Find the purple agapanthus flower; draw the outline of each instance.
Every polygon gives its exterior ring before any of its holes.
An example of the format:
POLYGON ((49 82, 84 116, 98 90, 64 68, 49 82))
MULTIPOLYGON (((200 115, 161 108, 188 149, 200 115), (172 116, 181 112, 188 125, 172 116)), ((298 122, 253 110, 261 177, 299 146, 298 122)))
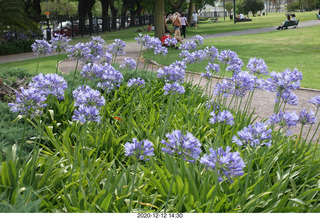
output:
POLYGON ((164 55, 165 56, 168 52, 168 48, 167 48, 164 46, 159 46, 154 48, 154 53, 155 55, 160 54, 164 55))
POLYGON ((250 91, 254 89, 255 83, 255 77, 251 74, 247 72, 242 71, 232 77, 231 79, 232 89, 233 89, 236 96, 244 97, 247 91, 250 91))
POLYGON ((11 109, 12 112, 17 112, 21 115, 24 115, 33 118, 41 115, 43 110, 47 105, 45 102, 47 100, 44 94, 39 89, 34 87, 30 87, 26 89, 22 87, 20 88, 21 92, 22 93, 16 92, 16 102, 14 103, 10 103, 8 104, 11 109))
POLYGON ((218 64, 213 63, 209 62, 207 66, 205 68, 207 72, 208 73, 212 73, 219 74, 220 69, 220 65, 218 64))
POLYGON ((220 123, 225 123, 231 125, 235 124, 234 123, 234 117, 230 111, 225 110, 220 112, 217 113, 217 115, 215 111, 214 111, 210 113, 210 116, 212 116, 212 118, 210 118, 209 123, 210 123, 214 124, 219 122, 220 123))
POLYGON ((74 59, 72 58, 79 60, 80 62, 87 63, 86 59, 90 59, 90 52, 91 52, 89 48, 83 43, 77 43, 76 45, 72 46, 69 47, 68 52, 70 52, 71 53, 67 56, 71 59, 74 59))
POLYGON ((174 38, 168 37, 170 38, 166 38, 164 42, 165 45, 170 46, 174 46, 179 42, 174 38))
POLYGON ((243 168, 246 166, 238 151, 234 152, 231 152, 230 153, 231 149, 228 145, 225 152, 223 148, 219 148, 216 150, 211 149, 213 148, 209 148, 210 154, 206 154, 200 159, 200 163, 201 163, 211 168, 215 171, 217 172, 219 182, 223 181, 224 176, 229 180, 232 182, 234 177, 241 176, 244 174, 243 168))
POLYGON ((310 124, 314 124, 316 121, 317 120, 313 111, 310 111, 310 113, 306 112, 306 109, 302 109, 304 110, 300 111, 299 118, 299 123, 301 123, 303 125, 310 124))
POLYGON ((217 57, 219 56, 219 52, 218 49, 213 46, 209 47, 207 47, 203 50, 207 53, 207 57, 208 57, 210 62, 214 62, 217 57))
POLYGON ((266 64, 263 59, 251 58, 250 58, 247 65, 247 69, 248 69, 250 73, 257 75, 267 75, 268 73, 268 68, 266 64))
POLYGON ((103 46, 107 45, 106 44, 106 41, 105 40, 100 37, 102 36, 95 36, 97 37, 93 36, 92 35, 91 41, 95 44, 99 44, 103 46))
POLYGON ((67 51, 67 50, 69 46, 68 44, 71 40, 71 39, 63 35, 59 34, 54 34, 52 39, 50 41, 51 44, 53 49, 57 52, 67 51))
POLYGON ((159 47, 162 47, 162 43, 161 42, 158 38, 154 37, 146 38, 149 40, 147 40, 145 45, 146 49, 155 49, 159 47))
POLYGON ((198 46, 204 45, 202 44, 204 43, 203 40, 204 40, 203 37, 200 36, 200 35, 196 35, 192 37, 193 42, 198 46))
POLYGON ((278 114, 273 113, 272 116, 270 116, 268 121, 270 125, 271 124, 275 125, 275 124, 279 125, 279 127, 285 130, 289 135, 289 128, 297 125, 299 118, 299 116, 294 112, 283 112, 280 110, 278 114))
POLYGON ((35 42, 31 45, 32 49, 33 52, 39 56, 42 56, 48 54, 52 52, 52 48, 51 44, 49 44, 46 40, 42 39, 44 40, 35 40, 35 42))
POLYGON ((194 51, 197 49, 197 44, 193 41, 189 41, 187 42, 186 42, 180 45, 179 49, 181 50, 194 51))
POLYGON ((220 104, 215 100, 210 100, 206 101, 205 105, 207 110, 213 110, 214 112, 218 112, 220 108, 220 104))
POLYGON ((41 73, 36 76, 32 78, 32 80, 29 84, 30 87, 33 87, 40 90, 46 98, 49 95, 55 96, 56 98, 61 100, 64 99, 64 95, 65 91, 67 88, 67 82, 64 80, 65 79, 57 74, 48 74, 44 75, 41 73))
POLYGON ((182 156, 183 159, 192 163, 194 163, 196 159, 198 159, 199 155, 201 152, 201 144, 199 140, 190 133, 188 131, 186 135, 182 134, 180 130, 175 130, 171 133, 167 133, 166 136, 168 138, 167 141, 163 140, 162 139, 161 144, 163 144, 166 146, 161 148, 161 150, 170 155, 182 156))
POLYGON ((119 39, 114 39, 115 43, 110 44, 108 47, 108 52, 112 54, 121 55, 125 55, 124 49, 126 45, 125 46, 125 42, 119 39))
POLYGON ((111 64, 112 58, 113 57, 112 54, 108 53, 110 52, 105 52, 105 54, 101 57, 100 62, 102 65, 107 64, 111 64))
POLYGON ((106 89, 108 93, 116 87, 120 87, 123 77, 123 75, 112 66, 106 63, 106 64, 102 66, 103 70, 103 72, 100 79, 103 81, 101 82, 100 82, 96 85, 99 87, 103 89, 106 89))
POLYGON ((136 38, 135 36, 135 40, 136 40, 139 45, 140 43, 140 45, 145 47, 150 39, 150 36, 148 35, 142 35, 140 32, 136 38))
POLYGON ((222 50, 221 52, 220 50, 220 55, 218 57, 219 62, 224 63, 230 65, 239 64, 239 58, 237 54, 236 53, 236 52, 229 50, 222 50))
POLYGON ((209 72, 205 73, 203 73, 202 72, 201 77, 206 79, 209 80, 213 77, 213 74, 209 72))
POLYGON ((176 60, 175 62, 169 65, 169 67, 171 67, 175 68, 176 66, 182 68, 180 69, 184 69, 184 71, 187 67, 185 62, 176 60))
POLYGON ((98 90, 95 90, 86 85, 82 86, 80 86, 75 90, 73 92, 73 96, 75 100, 74 106, 82 106, 80 105, 89 106, 95 106, 100 107, 104 105, 105 104, 105 100, 104 98, 98 90))
POLYGON ((104 55, 104 48, 102 44, 98 43, 95 41, 90 41, 85 44, 88 49, 89 47, 90 52, 87 57, 86 59, 86 63, 92 63, 100 60, 104 55))
POLYGON ((165 92, 164 93, 165 95, 170 94, 174 94, 178 93, 179 94, 183 94, 185 91, 184 87, 178 83, 176 82, 175 82, 171 84, 170 83, 166 83, 163 89, 164 89, 165 92))
POLYGON ((105 104, 105 100, 104 98, 99 91, 93 89, 86 85, 87 86, 81 86, 77 88, 77 89, 73 91, 73 96, 75 100, 74 105, 76 107, 77 107, 74 112, 74 114, 72 118, 73 121, 78 121, 82 123, 84 123, 87 121, 94 121, 99 123, 101 119, 99 110, 100 111, 101 107, 105 104))
POLYGON ((167 82, 178 82, 182 83, 184 81, 185 77, 185 71, 184 69, 177 66, 173 67, 167 66, 164 67, 159 69, 158 72, 157 77, 161 79, 163 79, 167 82))
POLYGON ((145 87, 145 81, 142 79, 138 77, 139 78, 133 78, 128 81, 127 86, 130 87, 145 87))
POLYGON ((253 147, 264 146, 264 145, 270 147, 271 145, 271 134, 272 130, 268 128, 269 127, 262 122, 256 122, 255 125, 250 125, 246 127, 240 131, 237 132, 238 138, 235 134, 232 139, 232 142, 237 144, 239 146, 249 146, 253 147))
POLYGON ((311 98, 308 102, 314 104, 318 109, 320 106, 320 96, 315 97, 311 98))
POLYGON ((227 97, 231 94, 233 94, 234 90, 234 86, 233 86, 234 84, 230 81, 232 80, 229 80, 223 79, 222 83, 218 82, 215 87, 213 93, 215 95, 222 95, 223 97, 227 97))
POLYGON ((154 155, 153 151, 154 151, 153 145, 150 141, 146 139, 139 142, 138 140, 137 142, 137 138, 133 138, 132 141, 132 143, 129 142, 125 143, 124 148, 125 146, 125 155, 128 156, 137 158, 137 159, 146 161, 150 159, 147 157, 149 157, 154 155))
POLYGON ((270 75, 271 77, 266 79, 265 81, 264 88, 268 91, 272 92, 276 92, 279 94, 278 95, 286 91, 289 91, 293 89, 297 89, 300 88, 300 80, 302 80, 302 73, 295 69, 292 71, 289 69, 287 69, 283 72, 279 73, 275 72, 271 72, 270 75))
POLYGON ((137 64, 136 61, 130 58, 125 58, 123 62, 120 66, 122 68, 134 70, 132 69, 136 69, 137 64))
POLYGON ((98 107, 94 106, 89 106, 91 105, 86 106, 84 105, 80 105, 77 109, 75 109, 73 117, 72 115, 72 120, 74 121, 78 121, 83 124, 88 121, 91 121, 99 123, 101 122, 100 110, 98 107))
MULTIPOLYGON (((280 97, 283 102, 290 105, 298 105, 298 96, 296 94, 289 90, 284 90, 280 97)), ((277 99, 276 97, 275 102, 278 102, 278 98, 277 99)), ((277 96, 281 94, 277 93, 277 96)))
POLYGON ((101 77, 102 73, 103 73, 103 69, 101 65, 100 64, 92 63, 88 63, 82 67, 82 69, 80 73, 82 76, 83 77, 93 80, 97 79, 97 78, 101 77))

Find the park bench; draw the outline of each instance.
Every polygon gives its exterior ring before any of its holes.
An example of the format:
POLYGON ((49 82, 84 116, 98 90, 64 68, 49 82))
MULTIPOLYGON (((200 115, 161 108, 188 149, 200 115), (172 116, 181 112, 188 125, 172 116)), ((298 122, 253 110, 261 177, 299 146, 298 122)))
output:
POLYGON ((218 17, 214 17, 214 18, 209 19, 213 22, 218 22, 218 17))
POLYGON ((252 21, 252 19, 246 18, 241 19, 237 17, 235 19, 236 22, 243 22, 252 21))
POLYGON ((320 20, 320 14, 316 14, 317 19, 320 20))
POLYGON ((284 29, 288 29, 288 27, 293 26, 293 28, 297 28, 298 26, 299 20, 295 20, 297 21, 285 21, 282 27, 281 26, 282 31, 284 29))

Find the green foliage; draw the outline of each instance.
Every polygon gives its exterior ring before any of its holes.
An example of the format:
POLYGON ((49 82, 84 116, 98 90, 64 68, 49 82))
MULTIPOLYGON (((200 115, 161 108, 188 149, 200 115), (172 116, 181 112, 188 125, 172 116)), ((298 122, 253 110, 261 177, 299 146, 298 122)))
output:
POLYGON ((15 54, 28 52, 32 52, 32 50, 31 46, 34 42, 34 39, 30 40, 16 40, 12 42, 6 43, 0 43, 0 56, 15 54))
POLYGON ((253 16, 259 11, 263 10, 264 8, 264 2, 261 0, 240 0, 242 1, 238 1, 236 6, 237 10, 237 13, 242 13, 247 15, 250 13, 248 12, 252 12, 253 16))
POLYGON ((16 83, 17 79, 21 79, 20 80, 25 78, 29 78, 33 75, 30 72, 25 69, 21 68, 2 68, 0 71, 0 79, 1 79, 10 86, 12 86, 16 83))

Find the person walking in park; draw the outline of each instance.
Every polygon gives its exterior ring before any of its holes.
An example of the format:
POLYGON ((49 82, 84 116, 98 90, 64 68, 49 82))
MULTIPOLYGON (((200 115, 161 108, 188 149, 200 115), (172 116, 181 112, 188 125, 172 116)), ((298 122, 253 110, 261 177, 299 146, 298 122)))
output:
POLYGON ((172 21, 174 28, 174 32, 175 36, 178 29, 180 34, 180 32, 181 24, 179 16, 181 15, 177 12, 176 12, 173 17, 172 21))
POLYGON ((194 25, 194 29, 197 29, 198 15, 195 10, 194 13, 192 15, 192 21, 193 23, 192 24, 194 25))
POLYGON ((181 37, 182 35, 185 39, 186 37, 186 26, 187 24, 190 28, 190 26, 188 22, 186 16, 185 18, 185 14, 181 14, 180 20, 181 26, 181 37))

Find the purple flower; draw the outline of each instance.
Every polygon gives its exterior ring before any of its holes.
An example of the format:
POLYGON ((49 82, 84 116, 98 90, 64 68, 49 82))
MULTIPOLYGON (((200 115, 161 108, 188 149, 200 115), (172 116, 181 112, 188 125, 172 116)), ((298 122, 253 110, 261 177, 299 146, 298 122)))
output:
POLYGON ((174 94, 178 93, 179 94, 183 94, 185 91, 184 87, 178 83, 176 82, 175 82, 171 84, 167 83, 165 84, 164 88, 163 88, 165 92, 164 93, 165 95, 170 94, 174 94))
POLYGON ((209 58, 209 61, 214 62, 215 59, 219 56, 219 52, 218 49, 213 46, 209 47, 211 48, 207 47, 203 50, 207 53, 207 57, 209 58))
POLYGON ((271 139, 271 134, 272 130, 270 129, 263 123, 256 122, 255 125, 250 125, 246 127, 240 131, 237 132, 238 136, 238 138, 235 134, 232 139, 232 142, 237 144, 239 146, 247 146, 256 147, 265 145, 266 146, 270 147, 272 141, 267 141, 267 140, 271 139))
POLYGON ((165 45, 170 46, 174 46, 179 42, 174 38, 169 37, 171 38, 166 38, 164 42, 165 45))
POLYGON ((272 72, 270 74, 271 78, 267 78, 265 81, 264 88, 268 91, 272 92, 276 92, 279 94, 278 95, 284 92, 285 91, 289 91, 293 89, 297 89, 300 88, 300 81, 302 78, 302 74, 296 69, 295 68, 292 72, 290 69, 286 69, 285 71, 280 73, 272 72))
POLYGON ((161 144, 163 144, 167 147, 162 147, 162 149, 161 150, 170 155, 173 155, 182 156, 184 160, 194 163, 197 158, 198 158, 200 153, 201 153, 201 144, 199 140, 190 133, 188 131, 186 135, 182 134, 180 130, 175 130, 171 133, 165 134, 168 139, 167 141, 163 140, 162 139, 161 144))
POLYGON ((67 51, 67 50, 69 46, 68 43, 72 40, 67 37, 63 35, 59 34, 54 34, 54 36, 50 41, 51 44, 53 49, 54 49, 58 52, 67 51))
POLYGON ((75 109, 74 114, 72 118, 73 121, 78 121, 82 123, 84 123, 87 121, 94 121, 99 123, 101 119, 99 110, 100 112, 101 106, 105 105, 105 101, 104 97, 102 97, 100 92, 96 90, 94 90, 88 86, 81 86, 74 90, 73 92, 73 96, 75 100, 74 105, 78 109, 75 109))
POLYGON ((308 102, 314 104, 318 109, 320 106, 320 96, 315 97, 311 98, 308 102))
POLYGON ((241 62, 238 60, 240 60, 237 54, 236 53, 236 52, 229 50, 222 50, 220 53, 220 55, 218 57, 219 62, 224 63, 230 65, 238 64, 239 65, 242 61, 241 62))
POLYGON ((217 101, 216 103, 216 100, 208 100, 205 104, 207 110, 212 110, 212 108, 214 112, 215 112, 219 111, 220 107, 220 105, 217 101))
POLYGON ((210 154, 206 154, 200 159, 200 163, 212 168, 213 170, 217 172, 218 176, 218 180, 221 182, 222 181, 224 176, 229 180, 232 182, 234 177, 241 176, 244 174, 243 168, 246 166, 238 151, 234 152, 231 152, 230 153, 231 149, 228 145, 225 152, 221 147, 216 150, 211 149, 213 148, 209 148, 210 154))
POLYGON ((197 46, 197 44, 193 41, 190 41, 186 42, 180 45, 179 49, 181 50, 194 51, 196 50, 197 46))
POLYGON ((228 125, 233 125, 234 123, 234 118, 232 114, 231 113, 231 112, 225 110, 221 112, 220 112, 216 115, 215 111, 214 111, 209 114, 213 117, 208 121, 213 124, 214 124, 218 122, 223 123, 230 124, 228 125))
MULTIPOLYGON (((284 90, 282 94, 281 92, 281 98, 284 103, 291 105, 297 105, 298 103, 298 98, 296 94, 289 90, 284 90)), ((275 101, 278 102, 278 100, 276 97, 275 101)), ((280 93, 277 93, 277 97, 279 94, 280 93)))
POLYGON ((132 69, 132 70, 136 68, 137 64, 136 61, 130 58, 125 58, 124 61, 120 66, 122 68, 128 69, 132 69))
POLYGON ((99 36, 96 37, 92 36, 91 41, 95 44, 99 44, 103 46, 106 45, 106 41, 99 36))
POLYGON ((72 46, 69 47, 68 52, 70 52, 71 53, 67 56, 71 59, 74 58, 80 61, 86 63, 87 61, 85 60, 89 59, 90 61, 90 52, 91 52, 89 47, 82 43, 77 43, 76 45, 72 46))
POLYGON ((154 37, 149 37, 151 38, 147 38, 146 45, 145 44, 146 49, 155 49, 159 47, 162 47, 162 43, 161 42, 158 38, 154 37))
POLYGON ((213 77, 213 74, 208 72, 207 73, 203 73, 202 72, 201 77, 205 78, 209 80, 213 77))
POLYGON ((208 74, 209 73, 214 72, 215 74, 219 74, 220 69, 220 65, 209 62, 207 66, 205 68, 208 74))
POLYGON ((266 64, 263 59, 251 58, 250 58, 247 65, 247 69, 251 72, 250 73, 258 75, 267 75, 268 73, 268 68, 266 64))
POLYGON ((103 73, 103 69, 101 65, 94 63, 89 63, 85 65, 84 65, 80 73, 82 76, 83 77, 93 80, 98 78, 101 77, 102 73, 103 73))
POLYGON ((119 39, 114 39, 115 43, 110 44, 108 47, 108 52, 113 54, 120 55, 125 55, 124 48, 126 46, 124 41, 123 41, 119 39))
POLYGON ((157 54, 161 54, 165 56, 168 52, 168 49, 166 47, 162 46, 157 46, 159 47, 155 47, 154 50, 154 52, 155 56, 157 54))
POLYGON ((309 113, 308 114, 304 108, 301 112, 300 110, 299 119, 299 123, 301 123, 303 125, 310 124, 314 124, 316 121, 317 120, 313 111, 309 111, 311 112, 309 113))
POLYGON ((43 93, 37 88, 33 87, 27 88, 29 89, 25 89, 22 87, 20 88, 21 92, 22 93, 16 92, 16 102, 14 103, 10 103, 8 104, 11 109, 12 112, 17 112, 21 115, 24 115, 33 118, 42 114, 43 108, 47 106, 48 105, 44 102, 47 100, 43 93))
POLYGON ((272 116, 270 116, 268 121, 270 125, 271 124, 277 124, 282 128, 286 130, 293 126, 296 126, 299 119, 299 117, 295 112, 289 113, 291 112, 287 112, 285 113, 280 110, 281 111, 277 114, 273 113, 272 116))
POLYGON ((41 91, 44 96, 47 97, 48 95, 52 95, 56 97, 61 100, 64 99, 64 95, 65 91, 67 88, 67 84, 63 77, 62 77, 57 74, 48 74, 44 75, 41 73, 36 76, 32 78, 32 80, 29 84, 30 87, 33 87, 41 91))
POLYGON ((192 39, 194 43, 198 46, 201 46, 203 43, 203 37, 199 36, 201 35, 195 35, 197 36, 193 36, 192 39))
POLYGON ((167 82, 183 82, 185 77, 185 71, 184 69, 179 67, 180 66, 171 67, 166 66, 164 67, 159 69, 157 77, 161 79, 163 79, 167 82))
POLYGON ((81 105, 76 109, 75 109, 73 117, 72 115, 72 120, 74 121, 78 121, 83 124, 84 123, 88 121, 92 121, 100 123, 101 122, 101 118, 99 110, 96 106, 92 106, 88 105, 89 106, 81 105))
POLYGON ((223 95, 221 96, 227 97, 234 92, 233 85, 233 83, 229 80, 223 79, 222 83, 218 82, 215 87, 214 90, 213 94, 216 95, 223 95))
POLYGON ((138 77, 139 78, 133 78, 128 81, 127 86, 130 87, 145 87, 145 81, 142 79, 138 77))
POLYGON ((31 45, 33 52, 39 56, 42 56, 48 54, 52 52, 52 46, 45 40, 35 40, 35 42, 31 45))
POLYGON ((107 64, 111 64, 112 58, 112 54, 108 53, 110 52, 105 52, 105 54, 101 57, 100 61, 102 65, 103 63, 103 65, 107 63, 107 64))
POLYGON ((80 86, 75 90, 73 92, 73 96, 75 100, 74 106, 82 106, 80 105, 89 106, 95 106, 100 107, 104 105, 105 104, 105 100, 104 97, 102 97, 100 92, 97 90, 95 90, 86 85, 82 86, 80 86))
POLYGON ((86 47, 88 47, 90 51, 90 55, 89 53, 86 59, 87 64, 88 63, 92 63, 96 61, 99 61, 104 55, 104 50, 103 45, 98 43, 95 41, 91 41, 87 43, 86 42, 86 47))
POLYGON ((137 138, 133 138, 132 141, 133 143, 128 142, 124 144, 125 150, 125 155, 128 156, 134 157, 140 160, 144 160, 145 161, 149 160, 149 158, 146 158, 154 155, 153 151, 154 151, 153 145, 150 141, 146 139, 141 141, 142 142, 137 141, 137 138))
POLYGON ((114 89, 115 85, 116 87, 120 87, 121 81, 122 83, 123 76, 122 74, 109 64, 104 64, 106 65, 102 66, 103 70, 101 77, 102 82, 100 82, 96 85, 99 87, 103 89, 107 89, 107 92, 109 92, 114 89))
POLYGON ((138 41, 136 42, 142 46, 146 46, 148 41, 149 41, 150 37, 149 35, 142 35, 140 32, 136 38, 135 36, 135 40, 138 41))
POLYGON ((178 61, 176 60, 175 62, 169 65, 169 67, 175 68, 176 66, 179 67, 184 70, 187 68, 186 63, 182 61, 178 61))

